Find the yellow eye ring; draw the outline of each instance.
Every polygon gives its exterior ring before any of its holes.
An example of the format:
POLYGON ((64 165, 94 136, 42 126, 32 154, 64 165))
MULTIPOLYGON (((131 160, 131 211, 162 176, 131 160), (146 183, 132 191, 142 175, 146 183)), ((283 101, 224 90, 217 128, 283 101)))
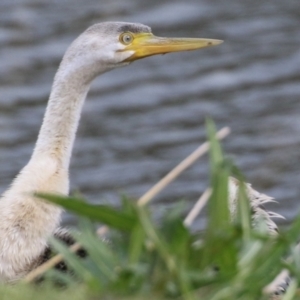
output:
POLYGON ((131 43, 132 43, 132 42, 134 38, 132 34, 133 33, 127 32, 122 34, 121 34, 119 38, 120 42, 125 45, 127 45, 131 43))

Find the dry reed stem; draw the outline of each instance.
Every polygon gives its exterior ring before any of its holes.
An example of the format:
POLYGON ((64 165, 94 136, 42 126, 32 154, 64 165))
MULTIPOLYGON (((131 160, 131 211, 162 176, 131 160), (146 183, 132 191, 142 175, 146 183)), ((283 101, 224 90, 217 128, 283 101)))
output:
MULTIPOLYGON (((162 190, 169 184, 178 177, 181 173, 195 162, 199 158, 206 153, 209 149, 209 142, 206 142, 201 145, 173 169, 164 177, 140 198, 138 200, 138 205, 142 206, 147 204, 151 200, 162 190)), ((24 277, 23 282, 27 283, 31 282, 51 268, 63 260, 63 257, 60 253, 30 272, 24 277)), ((230 134, 230 127, 224 127, 217 132, 216 136, 220 141, 230 134)), ((101 226, 97 231, 98 236, 102 236, 106 233, 108 229, 106 226, 101 226)), ((70 251, 75 252, 80 249, 81 245, 80 243, 76 243, 70 247, 70 251)), ((204 194, 200 197, 199 201, 203 196, 208 197, 204 194)), ((200 211, 202 209, 200 206, 200 211)))
MULTIPOLYGON (((146 204, 151 200, 162 190, 169 184, 178 177, 181 173, 195 162, 199 158, 206 153, 209 149, 209 142, 206 142, 201 145, 173 169, 164 177, 156 184, 143 195, 138 201, 138 205, 142 206, 146 204)), ((225 127, 217 132, 216 137, 221 140, 230 134, 230 127, 225 127)))
MULTIPOLYGON (((31 282, 51 268, 62 261, 64 257, 63 256, 62 254, 58 254, 53 257, 38 267, 27 274, 23 280, 23 282, 27 283, 31 282)), ((97 231, 97 236, 102 237, 107 233, 108 229, 109 228, 105 226, 101 226, 97 231)), ((70 252, 75 252, 79 250, 81 248, 81 244, 79 243, 75 243, 69 247, 70 252)))
POLYGON ((190 227, 196 218, 200 213, 203 208, 206 204, 210 197, 212 192, 211 188, 207 188, 195 204, 187 216, 184 221, 184 225, 187 227, 190 227))

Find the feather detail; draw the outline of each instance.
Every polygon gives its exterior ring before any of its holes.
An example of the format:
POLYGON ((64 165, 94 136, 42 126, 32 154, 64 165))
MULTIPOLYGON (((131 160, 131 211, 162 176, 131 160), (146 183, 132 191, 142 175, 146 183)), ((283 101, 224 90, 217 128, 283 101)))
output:
MULTIPOLYGON (((252 223, 255 228, 259 219, 263 219, 268 229, 269 234, 274 235, 278 234, 278 228, 272 218, 284 218, 284 217, 276 213, 266 210, 263 205, 269 203, 276 202, 273 198, 269 196, 259 192, 252 188, 251 184, 245 183, 246 192, 248 197, 251 208, 253 213, 252 216, 252 223)), ((238 193, 240 182, 236 179, 230 176, 229 181, 229 205, 232 217, 236 216, 238 193)))

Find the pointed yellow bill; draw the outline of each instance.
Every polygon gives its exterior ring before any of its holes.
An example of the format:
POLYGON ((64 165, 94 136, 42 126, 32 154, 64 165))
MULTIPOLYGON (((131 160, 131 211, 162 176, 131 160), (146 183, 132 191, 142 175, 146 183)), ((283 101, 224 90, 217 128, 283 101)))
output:
POLYGON ((189 51, 198 49, 217 45, 223 42, 222 40, 211 39, 193 38, 169 38, 157 37, 149 33, 138 33, 133 35, 133 39, 131 43, 125 47, 122 51, 133 51, 133 55, 125 60, 129 62, 146 57, 159 54, 164 54, 172 52, 189 51))

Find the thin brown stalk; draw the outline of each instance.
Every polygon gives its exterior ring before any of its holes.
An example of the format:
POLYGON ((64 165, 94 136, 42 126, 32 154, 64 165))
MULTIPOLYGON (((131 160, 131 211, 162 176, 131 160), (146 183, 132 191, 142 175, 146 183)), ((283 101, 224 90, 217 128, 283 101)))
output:
MULTIPOLYGON (((199 158, 206 153, 209 149, 209 142, 206 142, 201 145, 173 169, 164 177, 156 184, 143 195, 138 201, 138 205, 142 206, 146 204, 150 201, 161 191, 169 184, 177 178, 181 173, 195 162, 199 158)), ((230 127, 225 127, 218 131, 216 135, 219 140, 221 140, 230 134, 230 127)))
POLYGON ((211 188, 207 188, 195 204, 189 213, 186 217, 184 221, 184 225, 187 227, 190 227, 196 218, 200 213, 203 208, 206 204, 211 195, 212 191, 211 188))

